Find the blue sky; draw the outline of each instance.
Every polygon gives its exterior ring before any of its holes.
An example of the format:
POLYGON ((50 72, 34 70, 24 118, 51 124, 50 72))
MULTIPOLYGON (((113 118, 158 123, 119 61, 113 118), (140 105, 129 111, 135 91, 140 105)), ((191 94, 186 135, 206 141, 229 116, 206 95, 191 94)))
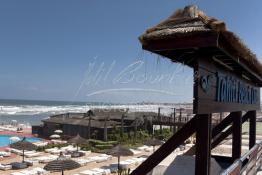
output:
POLYGON ((258 57, 262 58, 261 42, 262 36, 262 23, 258 21, 262 18, 261 1, 228 1, 224 0, 218 1, 185 1, 181 0, 157 1, 144 1, 138 0, 126 1, 114 0, 110 1, 90 0, 77 0, 73 1, 61 0, 29 1, 1 0, 0 5, 0 19, 1 23, 0 30, 0 98, 9 99, 32 99, 55 100, 87 101, 122 102, 139 102, 144 101, 167 102, 192 102, 192 71, 188 68, 160 58, 156 55, 142 51, 138 38, 146 29, 158 23, 170 15, 177 9, 189 4, 195 4, 208 15, 213 16, 226 22, 229 29, 239 35, 242 40, 256 53, 258 57))

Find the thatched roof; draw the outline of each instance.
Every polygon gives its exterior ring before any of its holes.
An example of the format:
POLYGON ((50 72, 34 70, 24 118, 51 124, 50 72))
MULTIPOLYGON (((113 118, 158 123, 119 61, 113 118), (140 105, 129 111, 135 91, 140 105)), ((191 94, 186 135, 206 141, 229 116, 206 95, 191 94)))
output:
POLYGON ((239 37, 232 32, 228 30, 225 23, 216 19, 212 17, 207 16, 204 12, 200 10, 195 6, 187 6, 183 9, 179 9, 172 15, 168 18, 157 25, 153 27, 148 29, 144 34, 139 37, 139 39, 143 46, 144 49, 151 45, 152 42, 158 40, 162 40, 174 38, 180 38, 185 36, 209 34, 218 34, 217 37, 223 37, 226 41, 226 43, 230 45, 230 48, 234 54, 230 56, 236 57, 236 59, 244 62, 246 66, 261 78, 262 76, 262 64, 258 60, 255 54, 251 52, 249 48, 239 39, 239 37))
POLYGON ((78 135, 68 140, 68 143, 81 144, 87 144, 88 142, 88 140, 83 138, 78 134, 78 135))
POLYGON ((73 160, 64 158, 64 157, 60 155, 60 157, 56 160, 50 162, 44 166, 44 169, 48 171, 55 172, 60 172, 66 170, 72 170, 80 167, 81 165, 73 160))
POLYGON ((132 156, 133 154, 134 153, 127 148, 120 145, 118 145, 114 147, 107 151, 105 152, 108 154, 114 156, 132 156))
POLYGON ((128 112, 126 109, 114 108, 107 108, 109 109, 104 108, 98 109, 100 108, 96 108, 94 109, 90 109, 93 111, 94 115, 96 118, 97 119, 102 120, 106 117, 112 118, 112 119, 116 118, 120 118, 128 112))
MULTIPOLYGON (((81 118, 65 118, 53 117, 55 118, 51 118, 43 120, 43 122, 59 124, 78 125, 81 126, 89 126, 89 121, 87 117, 87 119, 81 118)), ((91 120, 91 127, 98 128, 104 128, 104 122, 102 121, 95 120, 91 120)), ((107 121, 107 128, 113 127, 115 125, 119 125, 119 122, 113 121, 107 121)))
POLYGON ((16 149, 21 150, 25 150, 29 151, 36 150, 37 148, 37 146, 30 142, 26 141, 26 140, 25 136, 22 140, 14 143, 10 144, 10 147, 16 149))

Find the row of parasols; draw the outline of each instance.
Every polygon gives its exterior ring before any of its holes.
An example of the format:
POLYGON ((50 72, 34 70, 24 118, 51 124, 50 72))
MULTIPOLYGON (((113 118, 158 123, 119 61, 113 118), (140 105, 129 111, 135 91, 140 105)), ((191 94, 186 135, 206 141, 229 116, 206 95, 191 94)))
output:
MULTIPOLYGON (((63 175, 65 170, 70 170, 75 169, 80 167, 80 164, 71 159, 65 158, 61 153, 57 160, 52 161, 47 164, 44 168, 45 170, 50 171, 62 172, 63 175)), ((114 156, 118 158, 118 170, 120 170, 120 157, 123 156, 132 156, 133 152, 129 149, 120 145, 118 145, 110 149, 105 152, 110 155, 114 156)), ((10 144, 10 147, 16 149, 23 150, 23 155, 22 153, 23 159, 23 163, 24 161, 24 150, 32 151, 37 149, 37 146, 30 142, 26 141, 25 137, 23 139, 17 142, 10 144)), ((77 145, 77 152, 78 150, 78 145, 81 144, 88 144, 88 140, 83 138, 78 134, 78 135, 68 140, 68 143, 72 143, 77 145)), ((156 139, 151 139, 144 143, 147 145, 153 146, 155 151, 155 146, 164 144, 163 143, 163 141, 156 139)))

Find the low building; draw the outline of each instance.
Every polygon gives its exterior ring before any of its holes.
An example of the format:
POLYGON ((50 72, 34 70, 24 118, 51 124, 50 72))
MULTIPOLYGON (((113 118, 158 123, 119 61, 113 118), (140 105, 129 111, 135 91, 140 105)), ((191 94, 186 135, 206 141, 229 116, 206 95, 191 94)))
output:
POLYGON ((50 116, 48 119, 42 120, 43 124, 39 126, 33 126, 32 129, 33 134, 37 134, 41 137, 45 138, 49 138, 49 136, 53 135, 55 130, 63 130, 63 137, 68 138, 75 136, 79 134, 83 137, 88 139, 90 138, 102 140, 107 140, 108 134, 114 133, 111 131, 117 131, 121 133, 128 133, 132 132, 137 133, 137 131, 142 130, 146 131, 150 134, 153 134, 153 125, 160 125, 159 129, 162 130, 162 126, 169 126, 173 131, 172 127, 180 127, 189 120, 190 120, 191 116, 186 114, 186 110, 182 109, 176 114, 176 118, 174 121, 174 115, 173 113, 168 116, 159 113, 151 112, 131 112, 127 110, 119 109, 93 109, 85 113, 68 113, 50 116))
MULTIPOLYGON (((55 130, 63 130, 63 137, 70 137, 74 136, 78 134, 85 138, 91 138, 103 140, 107 140, 107 133, 111 133, 112 130, 115 129, 123 130, 123 132, 128 132, 140 129, 148 129, 148 130, 152 129, 152 122, 146 122, 145 121, 145 115, 150 116, 149 113, 127 113, 127 110, 113 109, 109 110, 105 109, 93 109, 95 110, 90 110, 86 113, 68 113, 56 115, 51 116, 47 119, 42 120, 43 124, 40 126, 33 126, 32 129, 33 134, 38 134, 40 137, 47 138, 53 134, 55 130), (144 126, 145 122, 147 127, 144 126)), ((152 112, 150 115, 151 116, 154 114, 152 112)), ((155 112, 154 115, 158 115, 155 112)))

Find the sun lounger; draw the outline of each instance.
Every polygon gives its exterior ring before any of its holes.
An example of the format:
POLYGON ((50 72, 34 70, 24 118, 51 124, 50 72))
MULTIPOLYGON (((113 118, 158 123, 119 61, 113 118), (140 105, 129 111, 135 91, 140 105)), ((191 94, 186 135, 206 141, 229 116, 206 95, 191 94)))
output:
POLYGON ((77 148, 71 145, 67 145, 69 146, 63 147, 61 149, 62 151, 69 152, 77 151, 77 148))
POLYGON ((96 168, 92 169, 92 171, 96 171, 102 173, 102 175, 107 175, 111 173, 110 169, 99 168, 96 168))
POLYGON ((134 160, 139 164, 146 160, 146 158, 142 157, 139 157, 135 158, 130 158, 134 160))
POLYGON ((124 161, 134 165, 137 165, 138 163, 136 160, 132 159, 128 159, 124 161))
POLYGON ((50 173, 42 168, 38 167, 35 168, 30 171, 33 172, 37 173, 35 174, 38 175, 40 173, 41 174, 45 174, 50 173))
MULTIPOLYGON (((22 155, 23 153, 23 151, 21 150, 16 149, 12 148, 11 147, 10 151, 15 154, 20 155, 22 155)), ((30 154, 35 153, 37 152, 35 151, 26 151, 25 149, 24 154, 30 154)))
POLYGON ((43 147, 49 144, 47 143, 49 142, 45 142, 41 141, 40 142, 36 142, 32 143, 34 144, 38 147, 43 147))
POLYGON ((18 172, 26 175, 31 175, 32 174, 30 170, 23 170, 18 172))
POLYGON ((77 159, 74 161, 78 162, 81 166, 84 166, 88 164, 88 163, 95 162, 94 160, 90 159, 77 159))
POLYGON ((34 157, 40 156, 42 154, 39 152, 36 152, 32 153, 25 153, 25 157, 29 158, 34 157))
POLYGON ((11 152, 18 155, 22 155, 24 153, 20 150, 16 150, 18 149, 11 148, 11 152))
POLYGON ((68 142, 66 141, 59 140, 55 139, 52 139, 51 142, 55 144, 63 144, 68 142))
POLYGON ((48 153, 55 154, 57 154, 64 153, 66 152, 60 149, 55 149, 57 150, 53 150, 48 153))
POLYGON ((153 147, 149 147, 144 149, 146 150, 144 151, 148 152, 152 152, 153 151, 153 147))
POLYGON ((108 157, 98 156, 93 156, 95 157, 90 157, 91 160, 93 160, 98 163, 104 162, 108 160, 108 157))
POLYGON ((144 145, 142 146, 137 148, 137 150, 143 151, 147 151, 152 149, 153 151, 153 147, 148 146, 144 145))
POLYGON ((124 161, 120 161, 120 165, 121 169, 128 169, 130 167, 131 163, 124 161))
POLYGON ((9 175, 26 175, 24 173, 18 172, 14 172, 9 175))
POLYGON ((98 174, 99 174, 103 175, 104 173, 104 171, 103 170, 98 168, 95 168, 91 170, 95 172, 98 174))
POLYGON ((109 159, 113 158, 112 157, 111 155, 105 154, 101 154, 98 156, 103 157, 105 157, 109 159))
POLYGON ((90 170, 86 170, 81 172, 80 171, 80 175, 97 175, 97 172, 95 172, 90 170))
POLYGON ((58 148, 56 147, 53 148, 45 149, 45 152, 48 153, 49 153, 54 150, 58 150, 58 148))
POLYGON ((36 175, 43 174, 41 175, 46 174, 49 172, 45 170, 42 168, 38 167, 30 170, 22 170, 18 172, 11 173, 11 175, 36 175))
POLYGON ((3 171, 8 170, 12 169, 12 165, 5 165, 0 163, 0 170, 5 170, 3 171))
POLYGON ((79 150, 78 152, 82 153, 86 156, 92 153, 91 152, 90 150, 88 151, 79 150))
POLYGON ((0 151, 0 156, 6 157, 10 157, 11 155, 11 153, 9 152, 2 151, 1 153, 0 151))
POLYGON ((111 173, 117 173, 118 171, 118 165, 116 164, 111 164, 108 168, 110 169, 111 173))
POLYGON ((139 150, 134 149, 130 149, 130 151, 132 151, 134 155, 140 154, 143 153, 139 150))
POLYGON ((43 156, 34 158, 34 160, 38 160, 40 164, 41 163, 47 163, 54 160, 58 158, 58 156, 54 155, 50 155, 46 156, 43 156))

